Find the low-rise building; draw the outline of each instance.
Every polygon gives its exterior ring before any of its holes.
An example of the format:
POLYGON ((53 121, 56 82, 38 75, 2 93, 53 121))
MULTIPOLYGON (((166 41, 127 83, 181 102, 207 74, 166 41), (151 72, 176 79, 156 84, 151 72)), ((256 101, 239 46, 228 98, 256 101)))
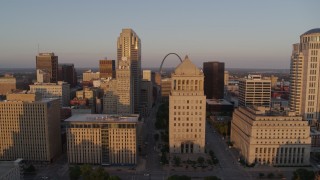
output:
POLYGON ((310 164, 311 139, 310 134, 310 127, 307 121, 304 121, 301 116, 296 116, 294 112, 287 112, 285 113, 268 111, 261 108, 240 107, 234 111, 231 126, 231 140, 236 148, 239 149, 241 155, 247 164, 257 163, 262 164, 268 164, 276 166, 306 166, 310 164))
POLYGON ((11 75, 5 75, 4 77, 0 77, 0 95, 6 95, 8 93, 13 92, 11 91, 16 90, 16 86, 17 82, 16 83, 16 78, 11 75))
POLYGON ((69 164, 90 164, 113 165, 133 165, 137 164, 137 133, 138 119, 139 115, 135 114, 126 116, 116 115, 87 114, 75 115, 66 120, 67 132, 67 151, 69 164))
POLYGON ((70 85, 67 83, 62 81, 58 81, 58 83, 35 83, 32 85, 30 85, 30 91, 33 93, 41 93, 43 98, 57 98, 60 100, 61 104, 62 107, 69 106, 70 100, 70 85))

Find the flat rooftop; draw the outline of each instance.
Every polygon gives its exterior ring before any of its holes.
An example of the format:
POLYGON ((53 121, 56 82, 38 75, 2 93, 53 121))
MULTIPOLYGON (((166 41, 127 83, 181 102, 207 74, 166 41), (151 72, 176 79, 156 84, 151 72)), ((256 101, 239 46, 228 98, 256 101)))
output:
POLYGON ((232 105, 232 104, 224 99, 207 99, 206 102, 208 105, 232 105))
POLYGON ((23 159, 18 159, 15 161, 0 161, 0 177, 1 177, 9 172, 10 172, 10 170, 17 167, 22 160, 23 159))
POLYGON ((136 123, 138 122, 139 114, 120 115, 116 115, 98 114, 76 114, 65 120, 65 122, 87 122, 106 123, 136 123))

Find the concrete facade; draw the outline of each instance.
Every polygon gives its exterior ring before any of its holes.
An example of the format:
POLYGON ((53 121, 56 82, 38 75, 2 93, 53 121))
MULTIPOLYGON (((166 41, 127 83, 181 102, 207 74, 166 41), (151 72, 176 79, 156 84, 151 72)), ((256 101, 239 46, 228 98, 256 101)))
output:
POLYGON ((239 106, 259 106, 270 107, 271 97, 271 80, 262 78, 261 75, 248 75, 248 77, 240 79, 239 82, 239 106))

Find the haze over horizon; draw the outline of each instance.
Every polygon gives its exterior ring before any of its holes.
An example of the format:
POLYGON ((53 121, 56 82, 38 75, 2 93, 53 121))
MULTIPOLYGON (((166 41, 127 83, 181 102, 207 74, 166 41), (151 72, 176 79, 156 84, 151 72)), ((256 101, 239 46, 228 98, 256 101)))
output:
MULTIPOLYGON (((224 61, 227 68, 289 69, 292 44, 299 42, 299 36, 310 29, 319 28, 320 6, 320 1, 312 0, 307 2, 299 1, 268 1, 258 2, 253 0, 237 1, 216 1, 186 2, 181 0, 175 1, 140 1, 139 3, 130 1, 96 1, 92 3, 85 1, 41 1, 37 0, 24 2, 14 0, 3 2, 0 8, 0 21, 2 25, 0 37, 0 68, 31 68, 35 67, 35 57, 38 51, 38 43, 40 52, 54 52, 59 58, 59 63, 74 63, 76 67, 97 67, 99 59, 106 57, 110 59, 116 59, 116 42, 122 28, 132 28, 141 39, 142 49, 142 67, 158 67, 166 54, 173 52, 179 54, 183 59, 186 54, 197 66, 201 66, 204 61, 224 61)), ((169 56, 165 62, 164 67, 176 66, 179 62, 176 56, 169 56)))

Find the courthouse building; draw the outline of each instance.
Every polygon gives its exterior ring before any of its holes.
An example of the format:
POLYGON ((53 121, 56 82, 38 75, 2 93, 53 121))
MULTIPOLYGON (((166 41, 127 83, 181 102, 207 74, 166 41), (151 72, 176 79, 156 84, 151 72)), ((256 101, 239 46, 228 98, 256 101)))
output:
POLYGON ((88 114, 78 114, 80 115, 75 115, 69 118, 65 121, 67 125, 67 151, 69 163, 76 164, 90 164, 113 165, 133 165, 137 164, 137 133, 138 119, 139 115, 135 114, 126 116, 116 115, 88 114))
POLYGON ((205 126, 206 104, 206 98, 204 94, 203 83, 204 85, 204 76, 200 69, 195 66, 190 60, 187 56, 182 63, 180 63, 171 76, 172 78, 171 92, 169 98, 169 139, 170 153, 204 153, 205 145, 205 126))
POLYGON ((257 108, 240 107, 234 111, 231 127, 231 141, 234 142, 234 147, 238 148, 246 163, 250 164, 254 163, 265 164, 269 164, 277 166, 305 166, 309 165, 311 145, 310 126, 308 126, 308 122, 303 120, 301 116, 296 116, 294 112, 290 112, 284 113, 268 111, 261 107, 257 108))

